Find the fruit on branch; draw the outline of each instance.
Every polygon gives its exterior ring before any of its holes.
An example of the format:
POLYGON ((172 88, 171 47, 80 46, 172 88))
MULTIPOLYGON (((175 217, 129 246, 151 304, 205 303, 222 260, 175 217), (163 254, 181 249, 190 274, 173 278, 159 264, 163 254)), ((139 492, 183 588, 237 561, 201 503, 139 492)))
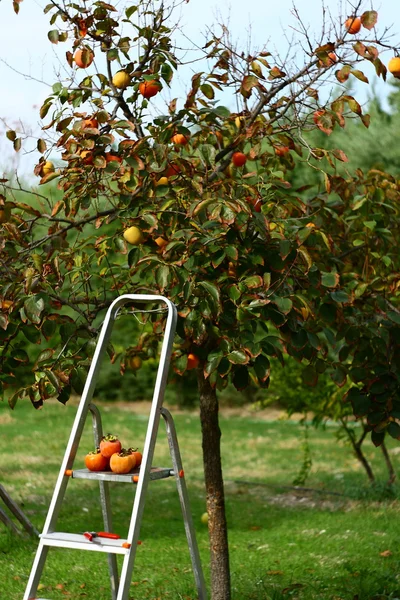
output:
POLYGON ((187 144, 189 140, 185 135, 178 133, 172 136, 171 141, 171 142, 177 145, 181 145, 183 146, 187 144))
POLYGON ((146 99, 153 97, 161 91, 161 86, 158 80, 153 79, 151 80, 145 80, 139 84, 139 93, 146 99))
POLYGON ((163 176, 156 182, 156 186, 167 185, 168 185, 168 177, 164 176, 163 176))
POLYGON ((89 117, 85 119, 84 120, 84 128, 90 128, 97 129, 98 127, 98 122, 96 118, 94 117, 89 117))
POLYGON ((254 211, 258 213, 262 212, 261 211, 262 203, 260 198, 256 198, 253 196, 247 196, 246 199, 250 205, 252 205, 254 211))
POLYGON ((179 174, 181 170, 179 166, 180 165, 178 165, 174 163, 170 163, 165 172, 165 177, 171 177, 175 176, 179 174))
POLYGON ((107 152, 104 154, 106 162, 109 163, 114 161, 120 163, 122 163, 122 158, 119 156, 111 152, 107 152))
POLYGON ((290 150, 288 146, 280 145, 278 145, 274 147, 274 150, 276 155, 281 157, 286 155, 290 150))
POLYGON ((49 174, 49 173, 53 173, 55 170, 54 164, 50 161, 46 161, 43 165, 41 169, 41 176, 43 177, 49 174))
POLYGON ((11 212, 10 205, 7 203, 3 204, 5 205, 0 205, 0 224, 6 223, 9 219, 11 212))
POLYGON ((164 248, 168 243, 168 241, 164 239, 164 238, 160 236, 155 239, 155 242, 159 248, 164 248))
POLYGON ((333 65, 338 62, 339 59, 334 51, 330 51, 325 58, 321 58, 318 62, 318 67, 322 68, 325 67, 329 67, 333 65))
POLYGON ((126 362, 126 366, 130 369, 134 371, 140 369, 142 365, 142 360, 139 356, 136 355, 127 357, 126 362))
POLYGON ((400 57, 395 56, 391 59, 388 64, 388 69, 391 74, 396 78, 400 78, 400 57))
POLYGON ((237 167, 241 167, 246 163, 247 159, 246 155, 244 153, 240 152, 234 152, 232 156, 232 163, 237 167))
POLYGON ((187 370, 191 370, 197 368, 200 362, 200 360, 198 356, 192 353, 189 353, 187 359, 187 370))
POLYGON ((109 458, 115 453, 121 452, 121 443, 116 436, 109 433, 107 435, 102 437, 100 444, 100 451, 103 457, 109 458))
POLYGON ((344 25, 348 33, 353 35, 358 33, 360 31, 361 27, 361 19, 358 17, 353 16, 351 17, 350 17, 346 20, 344 25))
POLYGON ((122 449, 119 453, 115 453, 111 456, 110 461, 110 467, 113 472, 121 474, 127 473, 133 469, 136 464, 135 456, 128 451, 129 450, 122 449))
POLYGON ((85 165, 93 165, 93 155, 92 151, 88 150, 83 150, 80 154, 80 156, 82 160, 85 165))
POLYGON ((86 466, 88 470, 96 472, 106 470, 109 466, 109 458, 102 455, 99 448, 94 451, 88 453, 85 457, 84 461, 86 466))
POLYGON ((76 66, 80 68, 88 68, 92 63, 94 59, 94 55, 93 51, 87 48, 83 48, 85 49, 79 49, 75 52, 74 59, 76 66))
POLYGON ((125 89, 129 84, 131 79, 129 74, 126 71, 122 70, 116 73, 113 77, 112 82, 115 87, 119 89, 125 89))
POLYGON ((132 226, 125 230, 123 234, 124 239, 130 244, 133 245, 138 245, 142 244, 144 240, 142 232, 138 227, 134 226, 132 226))

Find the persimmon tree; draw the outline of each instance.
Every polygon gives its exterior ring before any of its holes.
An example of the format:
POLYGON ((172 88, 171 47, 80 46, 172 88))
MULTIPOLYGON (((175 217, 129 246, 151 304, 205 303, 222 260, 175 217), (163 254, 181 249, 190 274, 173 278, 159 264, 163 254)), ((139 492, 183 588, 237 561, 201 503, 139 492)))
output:
MULTIPOLYGON (((391 175, 377 171, 338 175, 334 165, 348 160, 343 151, 311 147, 303 133, 316 127, 329 136, 335 127, 345 127, 346 118, 359 118, 367 128, 370 118, 344 87, 325 103, 319 89, 333 78, 341 86, 352 76, 368 84, 360 63, 370 62, 379 77, 387 77, 379 52, 390 47, 385 34, 378 36, 376 11, 363 9, 361 1, 351 8, 350 26, 359 16, 361 30, 351 34, 346 14, 336 23, 324 25, 319 41, 312 41, 299 18, 300 39, 294 59, 282 61, 267 49, 250 54, 235 48, 225 30, 211 35, 200 53, 202 68, 192 76, 186 97, 160 102, 183 63, 173 44, 172 6, 144 1, 119 9, 101 0, 79 4, 54 1, 45 8, 51 19, 50 43, 65 43, 67 79, 56 82, 40 110, 44 133, 36 146, 41 156, 35 170, 42 188, 32 193, 32 202, 21 201, 19 183, 2 179, 0 255, 1 291, 1 380, 11 406, 27 396, 37 408, 54 395, 65 404, 73 391, 80 392, 102 315, 117 293, 154 292, 165 294, 177 305, 180 317, 172 364, 178 375, 193 367, 197 372, 211 556, 212 599, 230 599, 229 559, 218 416, 218 393, 230 380, 240 391, 252 383, 268 388, 271 356, 283 362, 286 352, 304 365, 303 383, 314 386, 320 374, 328 369, 339 388, 349 380, 353 383, 346 396, 357 416, 367 416, 374 443, 380 444, 386 434, 400 437, 398 310, 398 220, 399 184, 391 175), (321 173, 323 188, 292 188, 286 176, 300 161, 321 173), (63 165, 56 169, 49 157, 56 151, 62 152, 63 165), (32 344, 41 344, 41 353, 32 361, 32 344), (17 384, 29 366, 30 380, 17 384)), ((154 355, 163 318, 150 317, 151 329, 121 357, 121 371, 135 354, 143 360, 154 355)), ((23 141, 15 130, 6 133, 18 152, 23 141)))

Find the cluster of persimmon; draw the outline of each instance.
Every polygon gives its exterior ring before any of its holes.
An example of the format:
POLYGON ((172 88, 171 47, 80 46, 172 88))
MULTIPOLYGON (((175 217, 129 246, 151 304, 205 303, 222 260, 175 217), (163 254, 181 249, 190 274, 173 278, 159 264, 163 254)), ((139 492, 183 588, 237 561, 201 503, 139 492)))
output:
MULTIPOLYGON (((162 88, 160 81, 156 78, 150 76, 139 83, 138 88, 139 93, 147 100, 158 94, 162 88)), ((86 46, 85 46, 76 50, 72 60, 78 68, 83 69, 90 67, 94 60, 95 55, 92 49, 86 46)), ((112 79, 113 86, 119 90, 125 90, 135 78, 126 70, 122 69, 115 74, 112 79)))
POLYGON ((99 447, 85 456, 84 462, 88 470, 96 472, 106 471, 110 470, 115 473, 120 474, 128 473, 134 469, 140 467, 142 460, 142 454, 136 449, 131 448, 123 449, 120 440, 114 435, 109 433, 102 437, 99 447))

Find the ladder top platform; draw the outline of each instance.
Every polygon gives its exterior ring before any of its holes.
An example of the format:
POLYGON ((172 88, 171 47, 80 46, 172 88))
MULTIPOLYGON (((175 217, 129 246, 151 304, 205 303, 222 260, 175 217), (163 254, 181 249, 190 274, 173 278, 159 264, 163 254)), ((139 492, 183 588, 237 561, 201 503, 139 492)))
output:
MULTIPOLYGON (((119 474, 108 471, 93 472, 86 469, 78 469, 76 470, 72 470, 71 477, 77 479, 84 479, 115 482, 136 483, 138 482, 140 470, 138 469, 134 469, 128 473, 124 474, 119 474)), ((170 477, 174 475, 174 470, 169 468, 152 467, 150 471, 149 479, 152 480, 162 479, 170 477)))

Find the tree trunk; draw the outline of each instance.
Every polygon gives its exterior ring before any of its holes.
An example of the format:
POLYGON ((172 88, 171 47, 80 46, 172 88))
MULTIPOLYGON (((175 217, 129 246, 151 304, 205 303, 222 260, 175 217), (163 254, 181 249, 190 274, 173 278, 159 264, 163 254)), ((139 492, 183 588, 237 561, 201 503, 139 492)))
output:
POLYGON ((388 485, 391 486, 394 482, 396 478, 396 474, 389 454, 386 447, 384 441, 381 445, 381 449, 385 460, 389 475, 388 485))
POLYGON ((203 461, 204 467, 210 548, 211 584, 211 600, 230 600, 231 596, 228 540, 225 510, 224 489, 222 472, 220 440, 221 436, 218 413, 219 409, 216 392, 211 386, 208 379, 204 378, 203 372, 198 369, 198 386, 200 398, 200 414, 202 434, 203 461))
POLYGON ((346 433, 353 448, 355 455, 360 462, 364 468, 367 474, 370 483, 375 483, 375 477, 371 467, 367 459, 361 449, 361 446, 368 432, 365 427, 361 436, 357 442, 354 436, 351 431, 347 426, 344 420, 342 418, 341 421, 342 425, 346 433))

